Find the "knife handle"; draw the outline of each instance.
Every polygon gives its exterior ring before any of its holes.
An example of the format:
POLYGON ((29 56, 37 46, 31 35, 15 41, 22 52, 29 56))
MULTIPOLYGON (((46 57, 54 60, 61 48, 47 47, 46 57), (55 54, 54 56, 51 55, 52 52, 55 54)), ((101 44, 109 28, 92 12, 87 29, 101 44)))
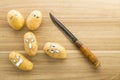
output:
POLYGON ((80 50, 82 53, 82 55, 83 53, 85 57, 89 59, 87 60, 89 60, 94 64, 96 68, 100 66, 100 63, 96 56, 90 51, 90 49, 79 41, 78 40, 75 42, 77 46, 80 50))

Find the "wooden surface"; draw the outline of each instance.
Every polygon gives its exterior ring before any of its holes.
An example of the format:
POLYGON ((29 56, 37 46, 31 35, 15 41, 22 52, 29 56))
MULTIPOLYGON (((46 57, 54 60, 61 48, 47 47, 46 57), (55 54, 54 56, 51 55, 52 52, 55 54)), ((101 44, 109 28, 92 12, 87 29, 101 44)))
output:
POLYGON ((120 80, 120 0, 1 0, 0 3, 0 80, 120 80), (43 14, 43 20, 42 24, 38 30, 34 31, 32 31, 36 34, 39 44, 39 49, 38 54, 34 57, 30 57, 25 54, 23 46, 23 34, 29 31, 26 27, 26 26, 20 31, 16 31, 9 27, 9 26, 6 19, 7 12, 12 9, 15 9, 21 12, 24 16, 26 18, 31 11, 37 9, 41 10, 43 14), (101 62, 101 66, 98 70, 94 69, 93 65, 86 60, 86 59, 74 45, 65 37, 61 31, 60 32, 51 21, 49 17, 49 12, 53 13, 60 21, 64 23, 67 27, 77 38, 88 46, 94 53, 97 56, 101 62), (32 61, 34 64, 34 68, 32 71, 28 72, 24 72, 19 70, 12 65, 8 60, 8 56, 10 51, 14 51, 13 50, 19 51, 32 61), (53 59, 44 54, 44 53, 42 49, 45 42, 55 42, 59 43, 65 47, 67 49, 68 55, 67 59, 63 60, 59 60, 53 59))

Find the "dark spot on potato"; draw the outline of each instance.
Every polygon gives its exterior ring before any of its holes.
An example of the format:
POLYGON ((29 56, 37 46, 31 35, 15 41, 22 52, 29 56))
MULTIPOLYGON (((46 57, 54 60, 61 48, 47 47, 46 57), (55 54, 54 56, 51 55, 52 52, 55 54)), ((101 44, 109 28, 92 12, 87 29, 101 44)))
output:
POLYGON ((36 17, 35 13, 33 16, 36 17))
POLYGON ((32 15, 36 18, 38 18, 40 17, 36 15, 36 14, 32 15))
POLYGON ((47 52, 49 52, 49 49, 47 49, 47 52))
POLYGON ((39 16, 36 16, 36 18, 39 18, 39 16))

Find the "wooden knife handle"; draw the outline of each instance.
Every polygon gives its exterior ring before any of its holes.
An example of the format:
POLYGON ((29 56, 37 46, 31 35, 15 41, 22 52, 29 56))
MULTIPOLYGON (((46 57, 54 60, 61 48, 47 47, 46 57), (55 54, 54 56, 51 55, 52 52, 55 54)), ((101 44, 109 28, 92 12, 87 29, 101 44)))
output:
POLYGON ((100 66, 100 63, 97 58, 90 50, 90 49, 83 44, 81 42, 77 40, 75 43, 76 43, 77 47, 79 47, 80 51, 83 53, 86 58, 88 58, 88 60, 89 60, 94 64, 96 68, 100 66))

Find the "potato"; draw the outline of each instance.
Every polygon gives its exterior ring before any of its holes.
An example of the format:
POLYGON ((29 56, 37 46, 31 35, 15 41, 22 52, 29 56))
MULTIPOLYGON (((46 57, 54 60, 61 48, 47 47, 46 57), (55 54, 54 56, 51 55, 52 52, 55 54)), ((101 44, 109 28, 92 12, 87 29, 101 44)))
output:
POLYGON ((12 51, 11 53, 10 51, 9 58, 10 62, 11 61, 13 65, 17 67, 19 69, 25 71, 29 71, 33 69, 33 63, 30 61, 25 57, 23 55, 16 51, 12 51))
POLYGON ((47 42, 44 46, 43 49, 46 54, 53 58, 60 58, 58 59, 66 58, 67 54, 67 53, 64 47, 63 48, 60 44, 51 42, 47 42))
POLYGON ((38 45, 36 37, 32 32, 27 32, 26 34, 25 32, 24 39, 24 47, 26 52, 29 56, 33 56, 37 54, 38 49, 38 45))
POLYGON ((26 24, 29 30, 34 30, 38 29, 42 21, 42 14, 39 10, 35 10, 31 12, 27 19, 26 24))
POLYGON ((10 10, 7 15, 7 19, 9 24, 13 29, 18 30, 22 29, 24 25, 24 18, 21 13, 15 10, 10 10))

